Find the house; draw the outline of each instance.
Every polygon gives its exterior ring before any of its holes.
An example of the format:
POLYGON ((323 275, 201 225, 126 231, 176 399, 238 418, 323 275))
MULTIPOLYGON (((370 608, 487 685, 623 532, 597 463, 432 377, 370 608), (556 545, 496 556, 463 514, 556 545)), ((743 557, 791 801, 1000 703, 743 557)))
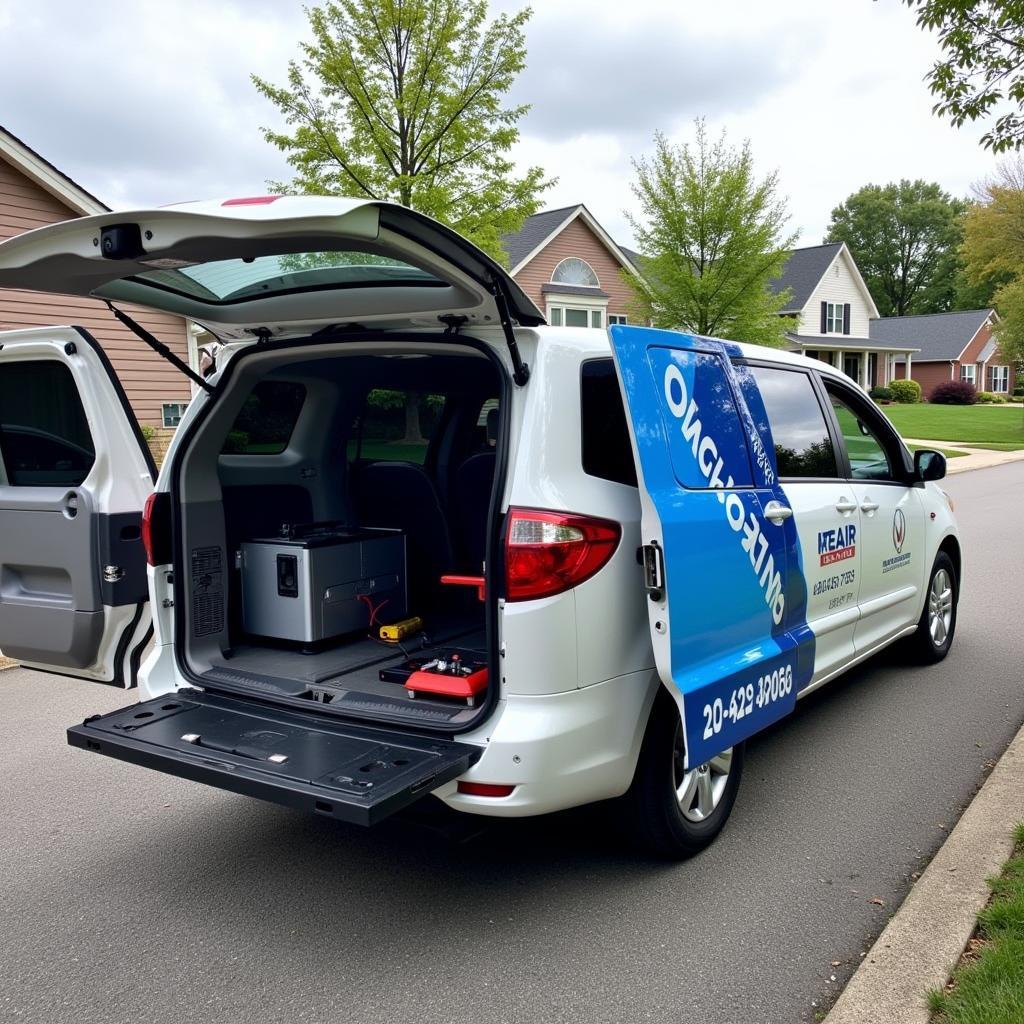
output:
MULTIPOLYGON (((1017 368, 1010 359, 1002 355, 993 333, 999 317, 993 308, 925 315, 881 318, 872 322, 870 328, 872 338, 893 345, 911 345, 921 350, 912 363, 912 377, 921 384, 923 397, 928 397, 938 384, 951 380, 961 380, 971 383, 978 389, 1006 395, 1012 394, 1018 378, 1017 368)), ((907 367, 900 362, 897 366, 897 378, 907 377, 907 367)))
POLYGON ((841 241, 793 250, 773 288, 777 294, 787 290, 791 295, 781 315, 794 319, 794 329, 786 335, 791 350, 822 360, 840 369, 866 389, 887 384, 895 377, 898 362, 913 367, 918 347, 913 340, 879 338, 872 335, 871 324, 879 318, 878 310, 847 246, 841 241))
MULTIPOLYGON (((159 429, 174 427, 191 397, 190 383, 182 374, 116 321, 102 302, 88 299, 0 288, 0 330, 69 324, 85 327, 105 349, 141 424, 159 429)), ((74 217, 109 212, 109 208, 8 131, 0 127, 0 239, 74 217)), ((124 302, 123 309, 173 350, 178 356, 196 366, 198 360, 190 325, 181 317, 148 311, 124 302)))
POLYGON ((544 314, 550 325, 604 328, 611 324, 627 322, 633 291, 622 277, 623 270, 640 278, 635 263, 637 255, 616 244, 583 204, 542 212, 527 218, 518 232, 504 236, 502 241, 508 258, 511 275, 544 314))

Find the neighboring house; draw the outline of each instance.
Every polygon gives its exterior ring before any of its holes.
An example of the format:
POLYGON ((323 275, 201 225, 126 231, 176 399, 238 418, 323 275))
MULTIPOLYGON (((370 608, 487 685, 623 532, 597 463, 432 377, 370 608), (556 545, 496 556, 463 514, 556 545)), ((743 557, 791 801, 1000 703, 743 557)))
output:
MULTIPOLYGON (((1010 359, 1001 354, 993 333, 999 317, 993 308, 926 315, 882 318, 871 322, 871 337, 883 343, 914 346, 921 351, 914 357, 910 376, 921 384, 923 397, 928 397, 938 384, 952 380, 963 380, 971 383, 978 389, 1005 395, 1011 394, 1017 382, 1017 369, 1010 359)), ((897 367, 897 378, 907 377, 907 367, 901 363, 897 367)))
MULTIPOLYGON (((182 374, 119 324, 101 302, 82 298, 0 288, 0 330, 41 326, 72 325, 84 327, 99 341, 109 357, 140 422, 153 427, 174 426, 191 397, 190 383, 182 374)), ((0 240, 72 217, 109 212, 109 208, 6 130, 0 127, 0 240)), ((178 316, 145 311, 126 303, 122 307, 178 355, 196 365, 196 353, 187 322, 178 316)))
POLYGON ((502 238, 512 276, 545 315, 549 325, 603 328, 610 324, 627 322, 633 289, 621 278, 623 270, 640 278, 634 263, 636 255, 616 244, 583 204, 541 212, 526 219, 519 231, 502 238))
POLYGON ((901 360, 912 366, 918 347, 916 341, 890 340, 874 337, 870 326, 880 315, 846 243, 836 242, 794 250, 773 287, 776 293, 789 290, 790 298, 780 315, 795 318, 794 330, 786 335, 791 349, 839 368, 866 389, 887 384, 895 377, 897 362, 901 360))

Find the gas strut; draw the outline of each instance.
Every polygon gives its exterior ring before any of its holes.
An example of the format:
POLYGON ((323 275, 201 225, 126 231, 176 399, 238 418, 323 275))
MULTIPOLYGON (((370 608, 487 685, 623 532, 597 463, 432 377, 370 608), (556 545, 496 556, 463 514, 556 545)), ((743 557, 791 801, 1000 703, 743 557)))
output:
POLYGON ((525 385, 529 379, 530 373, 528 364, 524 362, 520 353, 511 322, 508 304, 505 294, 499 282, 492 277, 490 289, 494 298, 500 322, 506 341, 513 365, 513 379, 516 385, 521 387, 525 385))
POLYGON ((169 348, 128 315, 117 308, 108 300, 104 300, 109 309, 115 317, 139 338, 159 355, 168 361, 193 382, 210 394, 214 394, 214 388, 169 348))

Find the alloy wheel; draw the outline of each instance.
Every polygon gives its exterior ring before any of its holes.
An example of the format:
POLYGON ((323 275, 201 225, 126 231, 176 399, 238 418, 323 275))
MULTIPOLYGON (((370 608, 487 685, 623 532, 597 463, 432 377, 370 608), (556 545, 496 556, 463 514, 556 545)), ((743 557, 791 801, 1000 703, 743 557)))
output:
POLYGON ((673 784, 680 809, 684 817, 691 822, 701 822, 707 819, 719 804, 726 789, 733 758, 733 749, 729 748, 702 764, 685 769, 685 749, 681 723, 676 730, 673 754, 673 784))
POLYGON ((953 590, 951 577, 945 568, 940 568, 933 576, 928 598, 929 615, 928 619, 929 631, 933 645, 937 648, 941 648, 948 637, 952 623, 953 605, 953 590))

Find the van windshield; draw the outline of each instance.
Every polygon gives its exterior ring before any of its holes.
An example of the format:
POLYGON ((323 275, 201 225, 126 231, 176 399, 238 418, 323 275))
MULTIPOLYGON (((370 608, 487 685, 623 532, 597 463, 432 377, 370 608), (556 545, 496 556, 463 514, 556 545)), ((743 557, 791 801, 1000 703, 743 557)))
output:
POLYGON ((389 286, 443 286, 444 282, 423 270, 398 260, 364 251, 340 250, 269 255, 211 261, 160 268, 135 275, 132 279, 210 303, 228 303, 299 291, 332 288, 389 286))

